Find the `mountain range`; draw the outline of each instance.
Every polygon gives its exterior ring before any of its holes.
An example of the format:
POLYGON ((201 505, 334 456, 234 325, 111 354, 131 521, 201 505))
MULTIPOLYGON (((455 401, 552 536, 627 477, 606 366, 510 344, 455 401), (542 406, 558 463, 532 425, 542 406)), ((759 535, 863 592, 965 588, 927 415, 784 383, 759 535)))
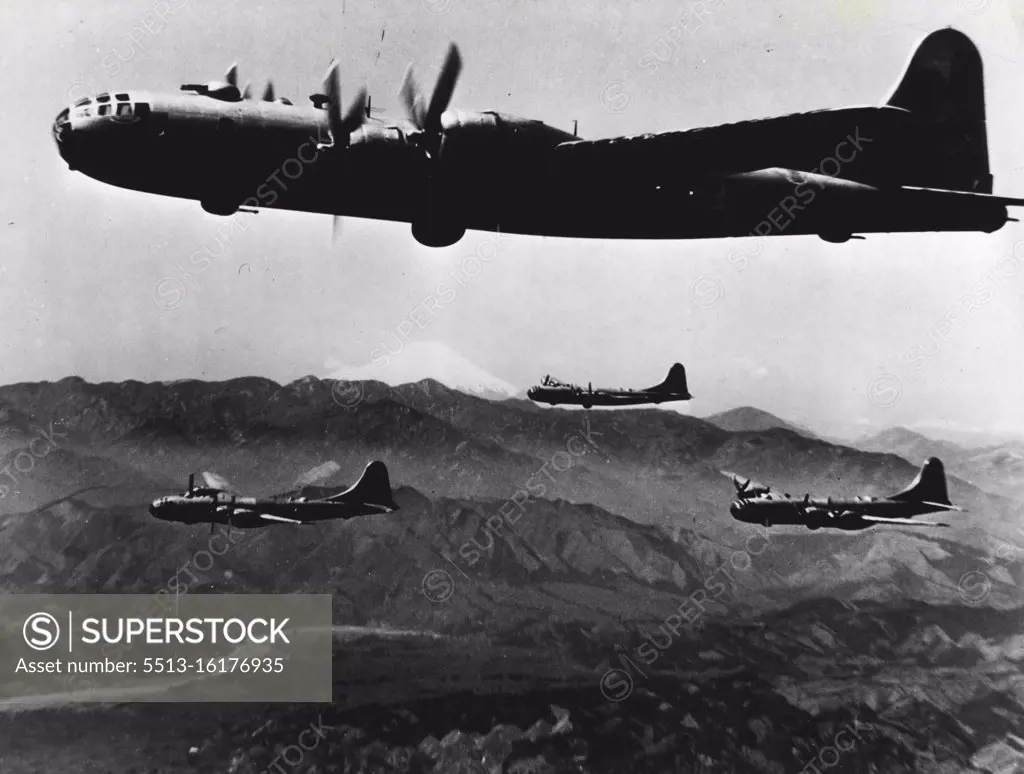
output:
MULTIPOLYGON (((378 755, 433 761, 439 772, 473 760, 490 772, 487 755, 545 761, 556 770, 600 771, 595 750, 637 770, 663 771, 682 749, 690 764, 758 771, 797 770, 841 723, 868 723, 872 737, 844 766, 872 761, 947 760, 961 766, 1020 727, 1024 690, 1019 680, 1022 590, 1022 509, 1013 468, 992 464, 984 481, 960 477, 956 449, 925 445, 896 432, 856 448, 835 444, 750 407, 703 420, 663 410, 579 411, 540 408, 522 399, 488 400, 430 380, 401 385, 307 377, 285 385, 255 377, 220 382, 88 383, 80 379, 0 387, 0 584, 5 592, 331 592, 338 625, 430 632, 442 640, 353 644, 335 664, 336 701, 329 722, 346 730, 337 753, 366 763, 378 755), (192 560, 209 542, 208 530, 154 520, 145 510, 151 498, 183 490, 189 472, 216 471, 247 495, 269 495, 315 479, 326 486, 351 483, 371 458, 387 463, 400 511, 300 530, 277 527, 233 533, 231 549, 204 568, 192 560), (937 448, 948 463, 950 496, 968 512, 950 515, 951 530, 874 529, 859 533, 808 532, 796 528, 760 529, 733 521, 727 511, 735 489, 722 470, 736 471, 791 493, 882 495, 902 488, 937 448), (642 643, 700 589, 706 598, 717 576, 723 591, 704 601, 700 620, 671 639, 666 658, 645 663, 642 643), (632 663, 634 727, 602 697, 603 674, 632 663), (420 663, 431 679, 398 680, 397 673, 420 663), (932 683, 936 668, 956 676, 956 690, 932 683), (443 599, 431 594, 427 575, 448 582, 443 599), (406 729, 383 739, 379 724, 406 729), (468 708, 484 700, 477 719, 468 708)), ((210 761, 244 760, 256 771, 305 710, 277 708, 260 721, 271 730, 253 742, 253 719, 242 711, 217 717, 219 732, 189 731, 210 761)), ((150 715, 135 711, 115 723, 150 727, 150 715)), ((31 739, 35 728, 27 717, 11 728, 31 739)))

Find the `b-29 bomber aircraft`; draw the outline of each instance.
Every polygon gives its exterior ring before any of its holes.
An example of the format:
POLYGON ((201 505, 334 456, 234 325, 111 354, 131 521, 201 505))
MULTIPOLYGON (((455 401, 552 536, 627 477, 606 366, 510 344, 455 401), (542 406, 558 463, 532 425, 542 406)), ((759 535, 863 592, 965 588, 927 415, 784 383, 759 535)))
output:
POLYGON ((688 400, 692 398, 687 388, 685 369, 680 363, 674 363, 663 383, 641 390, 594 388, 589 383, 586 389, 580 386, 562 382, 550 376, 545 376, 540 385, 530 388, 527 392, 527 397, 538 403, 582 405, 586 410, 594 406, 625 406, 688 400))
POLYGON ((883 498, 859 497, 853 500, 813 499, 809 493, 801 499, 792 499, 789 494, 780 495, 771 493, 770 487, 757 484, 748 478, 741 483, 739 477, 730 473, 738 494, 730 509, 731 515, 738 521, 765 526, 788 525, 803 526, 814 531, 823 527, 851 531, 860 530, 883 524, 948 528, 948 524, 914 520, 914 516, 936 512, 964 510, 949 501, 943 464, 935 457, 926 460, 917 476, 907 488, 895 494, 883 498))
POLYGON ((621 239, 691 239, 812 234, 830 242, 843 242, 868 232, 995 232, 1008 221, 1008 206, 1024 206, 1024 199, 994 196, 988 153, 982 60, 974 43, 950 27, 931 33, 918 45, 899 82, 881 105, 828 109, 694 129, 590 140, 541 122, 495 111, 449 109, 462 64, 458 49, 452 44, 428 102, 408 70, 400 94, 406 120, 372 118, 365 89, 343 108, 337 62, 330 66, 322 90, 301 106, 276 95, 270 82, 260 100, 238 87, 235 66, 222 81, 182 85, 179 94, 130 89, 82 99, 60 111, 51 130, 68 167, 113 186, 199 201, 207 212, 219 215, 273 208, 410 223, 413 236, 425 246, 454 245, 468 229, 561 237, 621 239), (480 195, 481 169, 493 183, 480 195))
POLYGON ((387 468, 381 461, 374 461, 368 464, 359 480, 349 488, 305 486, 300 489, 265 499, 239 496, 230 484, 217 474, 206 472, 202 474, 206 486, 197 487, 191 474, 186 494, 159 498, 151 504, 149 511, 156 518, 188 524, 209 523, 212 532, 216 524, 242 528, 256 528, 279 524, 300 525, 335 519, 348 519, 369 515, 391 512, 399 508, 393 499, 387 468))

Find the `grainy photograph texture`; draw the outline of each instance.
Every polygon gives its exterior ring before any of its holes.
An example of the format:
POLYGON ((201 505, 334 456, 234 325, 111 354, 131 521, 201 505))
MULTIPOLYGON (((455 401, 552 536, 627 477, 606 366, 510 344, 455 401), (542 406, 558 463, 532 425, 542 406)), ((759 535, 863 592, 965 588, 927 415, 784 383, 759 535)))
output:
POLYGON ((5 86, 0 238, 0 772, 316 774, 1006 773, 1024 771, 1024 68, 1022 0, 260 0, 0 0, 0 58, 5 86))

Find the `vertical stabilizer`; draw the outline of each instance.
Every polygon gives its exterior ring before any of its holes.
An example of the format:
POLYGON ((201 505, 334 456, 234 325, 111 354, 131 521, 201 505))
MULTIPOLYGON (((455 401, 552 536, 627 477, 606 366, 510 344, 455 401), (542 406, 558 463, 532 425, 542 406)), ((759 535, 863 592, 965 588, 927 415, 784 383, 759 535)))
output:
POLYGON ((367 465, 360 479, 349 489, 330 498, 331 501, 354 502, 382 506, 391 510, 397 510, 398 506, 394 501, 387 469, 384 463, 380 461, 373 461, 367 465))
POLYGON ((890 497, 891 500, 910 502, 924 502, 945 505, 951 505, 948 495, 943 463, 938 458, 932 457, 926 461, 917 475, 908 488, 890 497))
POLYGON ((689 396, 687 385, 685 368, 679 363, 675 363, 670 369, 666 378, 663 382, 653 387, 649 388, 649 392, 662 392, 685 395, 689 396))
POLYGON ((978 49, 966 35, 952 28, 946 28, 930 34, 918 45, 901 79, 886 101, 887 105, 908 111, 921 121, 917 125, 917 136, 908 139, 913 147, 908 149, 915 161, 914 179, 906 180, 906 184, 991 194, 993 185, 988 156, 983 67, 978 49))

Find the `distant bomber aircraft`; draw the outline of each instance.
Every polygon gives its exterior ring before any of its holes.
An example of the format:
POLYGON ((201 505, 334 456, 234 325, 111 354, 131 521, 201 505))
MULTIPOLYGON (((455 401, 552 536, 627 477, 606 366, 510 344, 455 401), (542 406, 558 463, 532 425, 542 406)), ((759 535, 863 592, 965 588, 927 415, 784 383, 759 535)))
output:
POLYGON ((255 528, 278 524, 305 524, 334 519, 347 519, 397 510, 399 506, 394 502, 387 469, 383 462, 375 461, 368 464, 357 483, 346 489, 309 486, 263 500, 237 495, 223 478, 213 473, 202 473, 206 487, 196 487, 191 474, 187 492, 182 495, 159 498, 152 503, 149 513, 160 519, 190 524, 210 523, 212 531, 217 523, 240 528, 255 528))
POLYGON ((685 368, 677 362, 671 368, 665 380, 660 384, 641 390, 594 388, 590 385, 585 389, 579 386, 561 382, 549 376, 545 376, 541 385, 528 390, 527 396, 537 403, 582 405, 586 409, 596 406, 624 406, 687 400, 692 398, 687 389, 685 368))
POLYGON ((934 457, 927 460, 909 487, 898 493, 885 498, 859 497, 854 500, 812 499, 809 494, 800 499, 792 499, 789 494, 782 495, 772 494, 769 487, 753 484, 749 478, 741 484, 738 476, 731 475, 738 494, 730 509, 732 516, 739 521, 766 526, 785 525, 804 526, 813 531, 823 527, 850 531, 864 529, 881 524, 938 527, 948 527, 948 524, 917 521, 913 516, 944 511, 962 511, 959 507, 951 504, 948 497, 944 469, 941 461, 934 457))
POLYGON ((128 90, 81 99, 60 111, 51 130, 68 167, 113 186, 199 201, 206 211, 221 216, 267 207, 410 223, 413 236, 424 245, 441 248, 459 241, 468 229, 551 236, 617 239, 691 239, 812 234, 830 242, 843 242, 865 232, 995 232, 1008 221, 1007 206, 1024 206, 1024 199, 995 196, 989 164, 982 61, 975 44, 963 33, 947 27, 926 36, 916 49, 900 81, 881 105, 830 109, 686 130, 588 141, 539 121, 496 112, 448 109, 461 68, 460 52, 452 44, 428 103, 408 71, 400 93, 407 120, 373 118, 365 88, 343 109, 337 62, 330 66, 322 90, 304 107, 278 96, 269 82, 260 100, 237 87, 237 69, 232 65, 223 81, 182 85, 179 94, 128 90), (481 196, 481 173, 491 182, 481 196))

